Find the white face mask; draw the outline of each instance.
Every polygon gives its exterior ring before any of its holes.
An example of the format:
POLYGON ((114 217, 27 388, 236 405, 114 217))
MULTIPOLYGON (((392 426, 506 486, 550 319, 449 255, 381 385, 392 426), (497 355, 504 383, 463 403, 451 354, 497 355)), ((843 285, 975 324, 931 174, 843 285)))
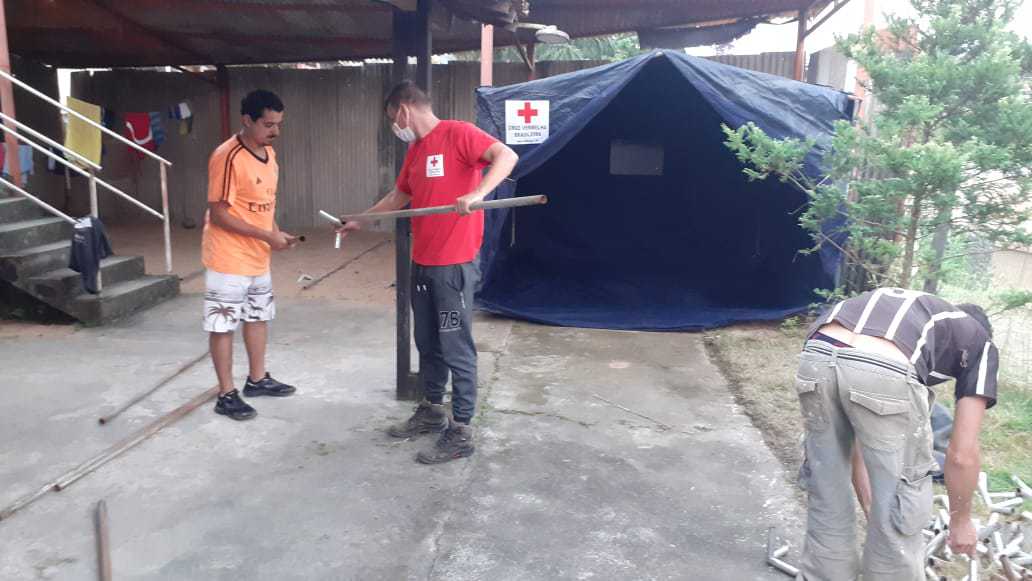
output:
POLYGON ((410 126, 404 129, 399 128, 396 122, 392 124, 392 129, 395 135, 401 140, 407 143, 415 142, 416 136, 414 132, 410 126))
MULTIPOLYGON (((399 139, 406 143, 410 143, 416 140, 416 135, 411 126, 411 119, 409 119, 409 126, 404 129, 400 128, 396 121, 392 125, 392 130, 399 139)), ((396 119, 400 116, 401 110, 399 109, 396 119)))

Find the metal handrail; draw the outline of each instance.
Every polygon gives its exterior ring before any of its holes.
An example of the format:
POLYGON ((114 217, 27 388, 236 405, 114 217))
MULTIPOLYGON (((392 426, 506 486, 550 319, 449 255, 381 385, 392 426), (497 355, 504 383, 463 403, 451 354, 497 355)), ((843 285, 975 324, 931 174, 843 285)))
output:
POLYGON ((23 189, 1 177, 0 178, 0 184, 1 184, 15 191, 46 210, 69 223, 74 225, 76 220, 67 215, 33 195, 23 189))
POLYGON ((167 166, 172 166, 171 162, 115 132, 92 120, 78 112, 65 106, 12 75, 4 71, 0 70, 0 78, 4 78, 67 113, 73 115, 81 120, 113 138, 167 166))
MULTIPOLYGON (((119 189, 96 177, 96 171, 101 169, 100 165, 89 160, 80 154, 67 148, 24 124, 1 112, 0 119, 84 162, 89 167, 87 172, 73 165, 44 149, 5 126, 5 131, 12 131, 17 138, 42 151, 47 155, 59 161, 64 165, 88 177, 90 194, 90 215, 99 218, 99 205, 97 197, 97 187, 98 183, 153 215, 158 216, 163 222, 163 228, 166 272, 172 273, 171 235, 167 177, 167 167, 172 166, 171 162, 81 114, 67 107, 7 72, 0 69, 0 77, 29 92, 62 111, 74 116, 103 133, 139 152, 159 162, 159 169, 162 204, 162 210, 160 214, 119 189)), ((11 188, 47 210, 74 224, 73 219, 12 183, 0 178, 0 183, 11 188)), ((97 271, 96 284, 98 291, 102 288, 101 271, 97 271)), ((16 156, 18 152, 11 152, 16 156)))
MULTIPOLYGON (((0 130, 10 133, 15 137, 68 168, 78 173, 87 178, 91 177, 90 172, 83 169, 29 139, 3 124, 0 124, 0 130)), ((112 192, 118 195, 160 220, 164 219, 163 215, 121 190, 98 177, 93 176, 97 183, 112 192)))
POLYGON ((71 155, 90 167, 98 171, 103 168, 90 160, 74 151, 65 147, 57 142, 36 131, 29 126, 1 112, 0 113, 0 119, 4 120, 12 124, 17 128, 22 130, 36 138, 41 140, 49 145, 59 148, 64 152, 71 155))

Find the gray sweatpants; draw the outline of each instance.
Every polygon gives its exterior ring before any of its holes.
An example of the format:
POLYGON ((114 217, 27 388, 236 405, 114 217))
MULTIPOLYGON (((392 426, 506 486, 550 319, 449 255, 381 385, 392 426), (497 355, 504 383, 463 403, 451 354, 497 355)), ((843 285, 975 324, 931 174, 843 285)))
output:
POLYGON ((933 459, 929 412, 935 397, 931 390, 917 381, 911 365, 855 349, 835 347, 822 341, 808 341, 802 353, 795 382, 805 423, 804 462, 800 470, 800 483, 808 493, 807 529, 798 579, 808 581, 852 581, 862 572, 864 581, 919 581, 923 579, 923 538, 920 532, 932 516, 932 472, 937 466, 933 459), (872 503, 862 560, 858 558, 856 545, 855 498, 851 480, 851 455, 855 439, 859 440, 872 487, 872 503))
POLYGON ((477 354, 472 333, 473 291, 479 275, 477 268, 472 262, 445 266, 425 266, 413 264, 412 282, 413 286, 412 305, 414 316, 414 335, 419 352, 420 378, 424 396, 433 403, 440 403, 444 396, 450 372, 453 387, 452 404, 453 416, 457 422, 468 423, 474 415, 477 390, 477 354))

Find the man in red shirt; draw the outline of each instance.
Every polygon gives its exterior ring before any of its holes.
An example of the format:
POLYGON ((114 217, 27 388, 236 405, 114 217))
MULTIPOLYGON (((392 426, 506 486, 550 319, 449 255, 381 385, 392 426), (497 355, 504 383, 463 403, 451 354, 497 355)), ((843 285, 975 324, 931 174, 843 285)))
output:
MULTIPOLYGON (((387 430, 393 437, 408 438, 422 433, 443 432, 433 447, 417 454, 418 461, 432 465, 473 454, 473 434, 470 424, 476 408, 477 355, 472 334, 473 292, 479 273, 474 261, 480 249, 484 227, 483 211, 471 211, 470 207, 495 189, 512 171, 519 157, 509 148, 470 123, 440 119, 433 113, 429 96, 411 81, 402 82, 391 91, 384 105, 395 135, 410 145, 394 189, 367 212, 392 211, 409 205, 413 208, 454 204, 457 212, 413 218, 413 294, 414 332, 420 359, 420 379, 425 397, 411 418, 387 430), (453 383, 452 420, 448 419, 443 403, 449 372, 453 383)), ((350 221, 339 230, 343 234, 360 228, 360 222, 350 221)))

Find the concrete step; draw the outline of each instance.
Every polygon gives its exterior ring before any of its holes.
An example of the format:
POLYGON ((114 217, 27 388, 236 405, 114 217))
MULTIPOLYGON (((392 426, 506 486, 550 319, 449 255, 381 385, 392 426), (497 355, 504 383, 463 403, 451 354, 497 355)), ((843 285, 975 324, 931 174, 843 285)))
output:
MULTIPOLYGON (((80 273, 65 267, 31 277, 24 282, 19 281, 18 286, 51 305, 57 307, 85 292, 80 273)), ((114 256, 101 260, 102 286, 107 287, 142 277, 145 273, 145 264, 143 258, 139 256, 124 257, 114 256)))
POLYGON ((70 238, 65 241, 36 246, 17 251, 9 252, 0 251, 0 280, 11 282, 37 275, 53 270, 68 266, 70 259, 71 242, 70 238))
POLYGON ((46 217, 5 224, 0 224, 0 253, 22 250, 36 246, 63 241, 71 241, 73 226, 60 218, 54 217, 46 217))
POLYGON ((20 197, 6 198, 0 199, 0 224, 4 224, 46 217, 48 216, 47 212, 26 198, 20 197))
POLYGON ((164 275, 160 276, 145 276, 112 285, 105 285, 100 295, 82 294, 68 302, 64 310, 87 325, 98 325, 128 316, 136 312, 150 307, 177 295, 179 291, 179 280, 177 276, 164 275))

